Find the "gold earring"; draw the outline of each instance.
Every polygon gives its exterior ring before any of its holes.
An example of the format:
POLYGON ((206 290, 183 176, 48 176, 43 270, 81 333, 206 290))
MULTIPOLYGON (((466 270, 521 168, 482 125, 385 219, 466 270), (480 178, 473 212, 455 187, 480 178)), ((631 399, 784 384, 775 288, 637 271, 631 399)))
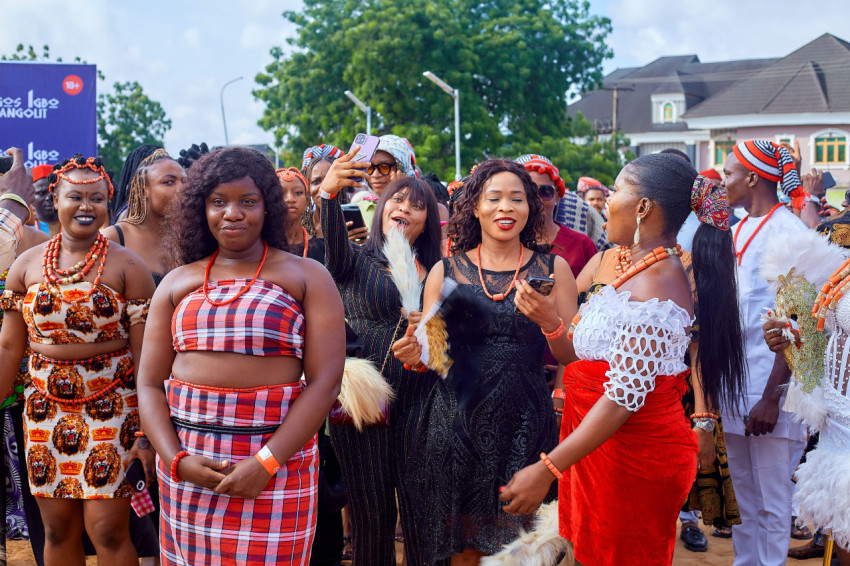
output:
POLYGON ((640 228, 641 218, 639 215, 637 218, 637 226, 634 235, 633 241, 634 245, 638 245, 640 240, 640 228))

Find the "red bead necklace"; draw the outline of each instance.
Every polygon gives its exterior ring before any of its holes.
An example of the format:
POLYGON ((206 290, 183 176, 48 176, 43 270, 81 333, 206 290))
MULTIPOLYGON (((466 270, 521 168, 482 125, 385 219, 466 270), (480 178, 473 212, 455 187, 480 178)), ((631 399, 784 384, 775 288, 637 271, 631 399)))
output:
POLYGON ((109 240, 99 232, 84 259, 67 270, 59 269, 58 264, 58 259, 61 249, 62 232, 47 241, 42 268, 44 280, 47 285, 60 286, 82 282, 97 261, 101 260, 92 286, 83 297, 68 299, 59 289, 59 295, 62 301, 68 303, 77 303, 89 300, 91 296, 95 291, 101 280, 109 248, 109 240))
POLYGON ((226 305, 232 303, 244 294, 256 281, 258 277, 266 259, 268 250, 268 244, 263 240, 264 249, 261 260, 253 277, 249 283, 245 286, 232 298, 219 302, 215 302, 209 298, 208 293, 209 273, 220 250, 215 251, 207 265, 205 271, 203 291, 204 296, 207 302, 216 307, 226 305))
POLYGON ((308 244, 309 236, 307 230, 302 225, 301 229, 303 234, 303 244, 304 242, 303 248, 302 257, 306 258, 308 254, 308 244))
MULTIPOLYGON (((624 272, 619 275, 610 285, 616 290, 626 282, 648 268, 652 265, 671 256, 677 256, 681 255, 681 247, 677 244, 675 248, 664 248, 662 245, 656 248, 637 262, 632 265, 624 272)), ((574 331, 581 318, 581 314, 577 313, 573 319, 568 334, 568 338, 572 339, 574 331)))
POLYGON ((822 287, 818 294, 812 309, 812 317, 817 320, 817 329, 820 333, 824 330, 826 314, 830 310, 834 310, 839 302, 844 296, 845 289, 850 283, 850 258, 839 267, 822 287))
POLYGON ((512 280, 504 291, 495 295, 490 294, 486 286, 483 275, 480 254, 481 244, 478 245, 476 253, 477 254, 478 270, 480 282, 486 296, 492 300, 497 301, 502 301, 515 285, 518 275, 523 264, 524 248, 521 243, 520 250, 520 254, 518 264, 512 280))
POLYGON ((737 241, 740 230, 744 223, 749 219, 749 215, 739 222, 734 235, 733 242, 736 250, 737 262, 739 266, 741 265, 742 257, 755 236, 776 211, 784 205, 780 202, 773 206, 769 212, 759 224, 756 229, 746 242, 740 252, 737 252, 737 241))

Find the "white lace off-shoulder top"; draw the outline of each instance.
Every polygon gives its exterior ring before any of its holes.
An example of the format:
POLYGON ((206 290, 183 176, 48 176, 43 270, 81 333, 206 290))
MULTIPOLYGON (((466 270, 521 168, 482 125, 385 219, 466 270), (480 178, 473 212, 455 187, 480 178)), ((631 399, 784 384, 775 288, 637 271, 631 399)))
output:
POLYGON ((630 291, 618 291, 609 285, 588 299, 580 310, 581 318, 574 331, 573 343, 576 354, 581 360, 609 362, 610 367, 604 393, 609 399, 633 412, 639 410, 643 405, 647 394, 654 390, 657 376, 676 375, 687 370, 684 359, 690 340, 689 329, 692 323, 687 311, 670 300, 660 301, 654 298, 645 302, 630 301, 630 291))

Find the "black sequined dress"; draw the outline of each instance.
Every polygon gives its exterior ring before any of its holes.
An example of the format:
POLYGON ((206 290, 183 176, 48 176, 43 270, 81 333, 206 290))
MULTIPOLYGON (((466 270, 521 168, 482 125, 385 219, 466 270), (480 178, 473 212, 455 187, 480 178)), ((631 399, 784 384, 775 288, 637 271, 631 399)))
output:
MULTIPOLYGON (((433 389, 427 401, 417 434, 422 452, 416 460, 420 467, 409 472, 415 474, 423 532, 429 533, 426 554, 432 562, 470 548, 491 554, 518 537, 520 528, 531 528, 532 516, 517 517, 503 512, 498 490, 519 470, 538 461, 540 452, 547 452, 556 446, 558 437, 555 415, 543 372, 545 340, 538 325, 515 310, 513 289, 502 302, 487 298, 481 286, 477 266, 464 254, 443 260, 445 276, 469 287, 481 301, 486 314, 464 322, 464 335, 458 336, 449 327, 450 355, 455 362, 446 379, 433 389)), ((554 255, 535 253, 520 271, 519 279, 534 275, 547 276, 553 272, 554 255)), ((483 270, 484 280, 491 294, 500 293, 510 282, 515 272, 495 272, 483 270)), ((556 485, 554 481, 548 500, 556 497, 556 485)))

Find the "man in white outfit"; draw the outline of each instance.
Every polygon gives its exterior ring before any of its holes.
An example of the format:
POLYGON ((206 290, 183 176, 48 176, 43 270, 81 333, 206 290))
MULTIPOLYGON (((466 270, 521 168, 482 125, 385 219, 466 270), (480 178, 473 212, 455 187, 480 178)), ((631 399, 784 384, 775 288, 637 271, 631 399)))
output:
POLYGON ((742 524, 733 526, 734 566, 770 566, 786 564, 789 545, 792 510, 792 474, 804 450, 805 432, 803 425, 791 421, 790 414, 780 409, 784 396, 782 386, 788 382, 790 372, 783 355, 771 353, 763 338, 761 316, 767 308, 775 308, 775 295, 769 292, 767 282, 758 273, 768 225, 787 233, 808 230, 803 222, 780 203, 777 194, 777 182, 796 207, 808 206, 795 166, 787 150, 769 141, 749 141, 737 144, 727 157, 724 167, 724 180, 729 206, 746 208, 748 215, 737 224, 734 235, 738 264, 738 289, 747 360, 747 393, 737 412, 731 407, 725 407, 723 416, 729 468, 741 516, 742 524))

